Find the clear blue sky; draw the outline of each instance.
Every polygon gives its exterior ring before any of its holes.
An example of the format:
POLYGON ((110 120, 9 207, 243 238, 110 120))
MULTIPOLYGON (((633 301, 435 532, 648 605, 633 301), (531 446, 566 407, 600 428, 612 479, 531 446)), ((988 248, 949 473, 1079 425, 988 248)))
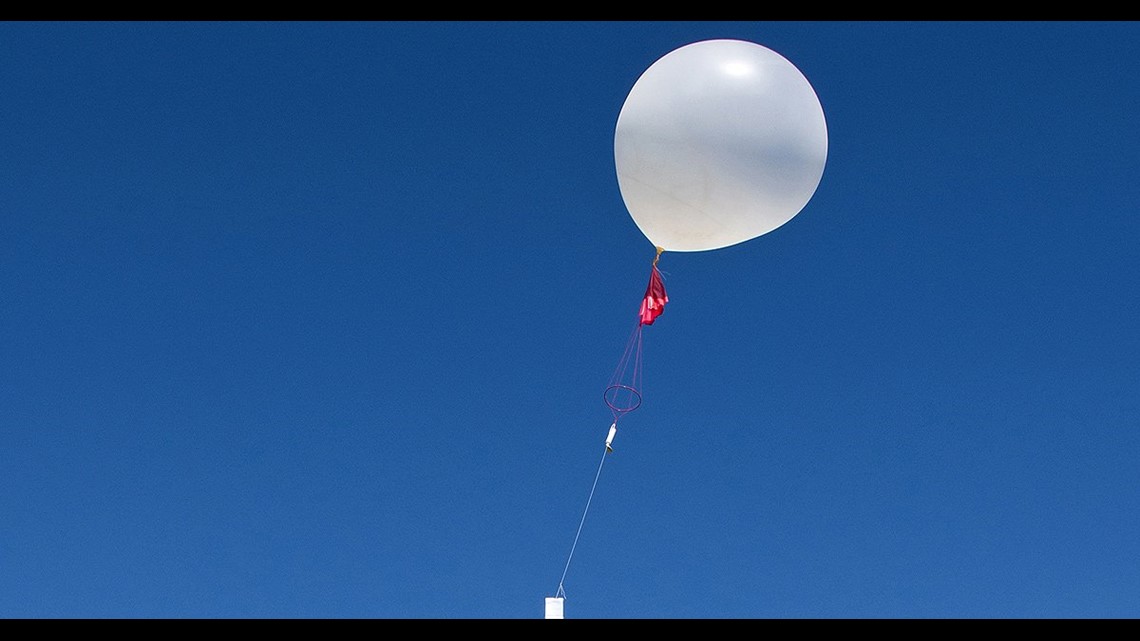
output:
POLYGON ((634 321, 654 253, 622 203, 612 158, 615 121, 633 82, 660 56, 699 39, 738 38, 768 46, 794 62, 815 87, 828 121, 829 156, 819 190, 801 213, 777 231, 729 248, 661 257, 671 303, 644 336, 644 406, 622 421, 565 581, 567 618, 1140 617, 1140 337, 1136 331, 1140 274, 1140 124, 1140 23, 680 22, 4 23, 0 36, 0 618, 540 618, 561 577, 611 420, 601 396, 634 321))

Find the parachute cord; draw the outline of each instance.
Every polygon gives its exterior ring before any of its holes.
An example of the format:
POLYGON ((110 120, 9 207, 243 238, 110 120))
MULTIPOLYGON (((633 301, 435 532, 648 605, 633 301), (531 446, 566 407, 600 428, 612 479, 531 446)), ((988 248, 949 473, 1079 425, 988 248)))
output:
POLYGON ((603 452, 588 499, 565 566, 564 571, 559 583, 556 595, 565 598, 565 594, 563 584, 565 579, 578 541, 595 491, 606 456, 606 449, 603 452))

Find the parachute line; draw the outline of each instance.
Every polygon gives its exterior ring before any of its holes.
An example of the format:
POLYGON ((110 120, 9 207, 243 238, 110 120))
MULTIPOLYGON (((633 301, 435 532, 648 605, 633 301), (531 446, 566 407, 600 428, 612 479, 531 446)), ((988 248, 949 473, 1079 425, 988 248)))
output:
POLYGON ((615 423, 623 415, 638 408, 641 404, 642 350, 642 323, 638 320, 628 339, 622 355, 610 379, 604 394, 605 403, 610 409, 615 423))

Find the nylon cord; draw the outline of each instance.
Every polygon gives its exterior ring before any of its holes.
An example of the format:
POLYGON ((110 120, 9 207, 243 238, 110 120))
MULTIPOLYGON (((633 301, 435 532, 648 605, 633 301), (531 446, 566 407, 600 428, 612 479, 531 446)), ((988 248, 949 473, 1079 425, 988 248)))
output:
POLYGON ((603 449, 602 457, 598 467, 592 487, 579 525, 561 578, 557 590, 556 595, 565 598, 565 594, 563 584, 567 573, 578 541, 595 491, 606 456, 607 450, 603 449))

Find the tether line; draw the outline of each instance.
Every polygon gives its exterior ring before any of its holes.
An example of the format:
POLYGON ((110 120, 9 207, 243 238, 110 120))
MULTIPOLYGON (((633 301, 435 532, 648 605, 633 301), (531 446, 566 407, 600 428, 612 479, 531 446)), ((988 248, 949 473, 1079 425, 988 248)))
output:
POLYGON ((567 573, 578 541, 595 491, 606 456, 606 449, 603 452, 587 502, 565 566, 563 574, 560 580, 556 594, 557 597, 565 598, 565 594, 563 584, 567 573))

